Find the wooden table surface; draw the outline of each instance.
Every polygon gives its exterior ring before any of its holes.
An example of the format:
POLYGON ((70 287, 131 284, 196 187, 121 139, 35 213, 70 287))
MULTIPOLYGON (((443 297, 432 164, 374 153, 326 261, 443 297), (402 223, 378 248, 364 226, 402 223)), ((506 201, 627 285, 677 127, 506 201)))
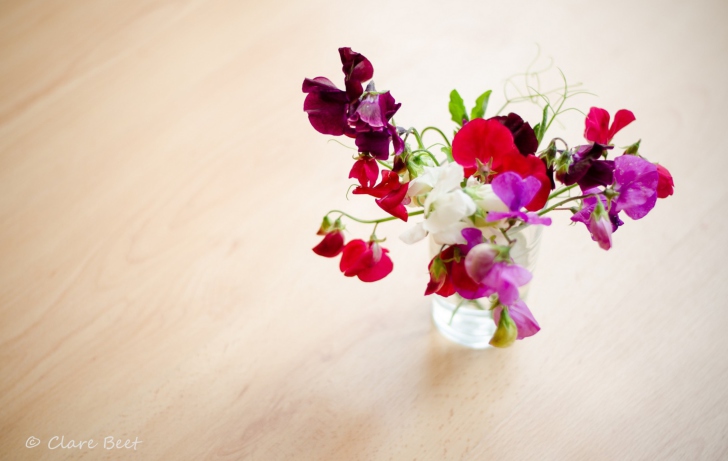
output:
MULTIPOLYGON (((183 460, 597 460, 728 459, 728 159, 725 146, 728 69, 728 5, 721 1, 675 2, 525 2, 431 1, 342 3, 333 1, 1 1, 0 5, 0 460, 80 459, 183 460), (379 211, 365 198, 345 199, 352 152, 313 131, 302 109, 301 79, 323 75, 342 85, 337 47, 350 46, 372 60, 378 89, 389 89, 402 106, 396 117, 399 125, 452 127, 447 110, 448 92, 456 86, 468 101, 492 87, 494 106, 502 104, 504 79, 527 68, 539 44, 542 64, 552 57, 568 78, 599 95, 574 98, 575 107, 631 108, 638 120, 618 135, 624 144, 642 138, 642 152, 671 169, 677 189, 646 218, 621 227, 610 252, 601 251, 581 226, 568 226, 568 216, 559 216, 545 233, 529 301, 543 331, 505 350, 471 351, 446 341, 433 329, 425 296, 427 244, 405 246, 396 236, 408 226, 397 222, 380 226, 396 268, 390 276, 373 285, 342 277, 336 262, 312 254, 323 213, 341 207, 366 217, 379 211), (94 439, 95 448, 55 448, 63 437, 64 445, 94 439), (104 449, 107 436, 131 448, 104 449)), ((581 143, 582 117, 574 111, 555 132, 581 143)), ((351 225, 351 237, 366 237, 366 228, 351 225)))

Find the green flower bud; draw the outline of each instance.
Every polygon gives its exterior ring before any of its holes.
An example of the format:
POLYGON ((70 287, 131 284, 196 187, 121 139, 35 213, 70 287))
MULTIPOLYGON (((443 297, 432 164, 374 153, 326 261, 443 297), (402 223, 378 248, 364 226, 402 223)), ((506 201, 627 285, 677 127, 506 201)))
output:
POLYGON ((325 216, 319 229, 317 232, 317 235, 325 235, 328 233, 332 226, 332 224, 328 217, 329 216, 325 216))
POLYGON ((504 305, 500 315, 499 322, 496 331, 490 341, 489 344, 495 347, 504 348, 510 346, 516 341, 518 333, 517 327, 508 313, 508 308, 504 305))
POLYGON ((625 151, 625 154, 630 155, 638 155, 639 148, 641 141, 642 140, 638 140, 637 142, 627 147, 625 151))

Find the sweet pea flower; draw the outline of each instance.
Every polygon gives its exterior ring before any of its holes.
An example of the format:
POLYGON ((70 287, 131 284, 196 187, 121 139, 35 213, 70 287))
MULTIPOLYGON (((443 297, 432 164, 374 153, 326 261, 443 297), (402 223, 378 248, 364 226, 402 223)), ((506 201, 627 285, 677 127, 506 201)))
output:
POLYGON ((357 276, 361 281, 368 282, 378 281, 388 275, 393 269, 393 263, 387 254, 388 250, 380 246, 378 242, 374 241, 365 242, 360 239, 355 239, 345 245, 340 263, 340 269, 345 276, 350 277, 357 276))
POLYGON ((347 122, 350 103, 347 93, 339 89, 329 80, 324 77, 317 77, 313 79, 304 79, 302 90, 307 95, 304 101, 304 110, 307 114, 310 122, 314 129, 320 133, 338 136, 345 134, 353 134, 353 130, 349 127, 347 122))
POLYGON ((646 215, 655 205, 657 197, 657 191, 659 176, 656 165, 636 155, 623 155, 614 159, 615 167, 614 178, 615 182, 614 189, 619 194, 614 200, 615 212, 624 211, 629 217, 635 220, 640 219, 646 215))
POLYGON ((482 232, 476 228, 467 228, 461 232, 466 243, 447 247, 430 262, 430 279, 425 294, 438 294, 445 297, 457 293, 465 299, 478 299, 496 294, 498 298, 498 306, 494 312, 494 321, 502 331, 496 335, 495 346, 506 347, 516 340, 531 336, 541 329, 527 306, 520 298, 518 288, 528 283, 532 276, 528 270, 514 263, 507 253, 507 248, 483 242, 482 232), (509 319, 501 320, 501 311, 511 315, 509 319), (505 329, 511 331, 507 335, 505 329))
POLYGON ((350 101, 355 101, 363 94, 363 82, 369 80, 373 77, 373 66, 369 60, 359 53, 353 51, 347 47, 343 47, 338 49, 342 64, 342 70, 345 75, 345 81, 346 93, 350 101))
POLYGON ((604 196, 600 194, 600 190, 597 188, 584 191, 585 194, 599 194, 583 199, 584 207, 571 217, 571 221, 584 223, 589 231, 593 240, 597 242, 602 249, 609 250, 612 245, 612 234, 621 222, 614 212, 613 216, 618 220, 619 224, 615 222, 605 208, 607 200, 604 196))
POLYGON ((356 133, 356 144, 360 152, 368 152, 377 159, 386 160, 389 156, 389 142, 393 142, 395 154, 401 153, 405 145, 398 134, 395 126, 389 123, 389 121, 402 104, 396 102, 388 91, 384 93, 370 92, 366 94, 354 112, 348 120, 349 124, 353 126, 356 133))
POLYGON ((493 189, 492 184, 486 184, 480 183, 477 179, 470 177, 466 184, 466 190, 470 192, 470 195, 473 199, 478 207, 484 212, 496 211, 505 212, 509 211, 508 207, 498 196, 493 189))
POLYGON ((541 186, 540 182, 535 178, 531 176, 523 179, 517 174, 512 172, 505 172, 495 177, 491 183, 494 192, 507 207, 510 211, 505 212, 493 211, 488 212, 486 220, 490 222, 497 221, 504 219, 515 218, 520 219, 529 224, 549 226, 552 222, 550 218, 546 217, 542 218, 537 213, 533 212, 525 213, 519 210, 527 205, 538 192, 541 186))
POLYGON ((331 258, 337 256, 343 251, 344 245, 344 236, 340 229, 335 229, 326 233, 322 241, 312 249, 315 253, 321 256, 331 258))
POLYGON ((662 165, 656 164, 658 174, 657 197, 661 199, 673 195, 674 185, 673 179, 669 171, 664 167, 662 165))
POLYGON ((401 183, 398 175, 390 170, 384 170, 382 173, 382 179, 380 183, 373 187, 367 187, 357 186, 352 193, 358 195, 365 194, 373 196, 377 198, 375 201, 380 208, 392 215, 406 222, 408 219, 408 214, 405 207, 409 200, 406 196, 408 189, 408 183, 401 183))
MULTIPOLYGON (((520 340, 534 335, 541 329, 530 310, 523 300, 520 300, 506 307, 502 305, 496 308, 493 313, 493 317, 496 324, 500 327, 503 314, 507 315, 515 326, 517 331, 515 339, 520 340)), ((499 341, 502 335, 498 335, 498 328, 490 344, 496 347, 506 347, 512 344, 515 340, 507 341, 499 341)))
POLYGON ((424 174, 410 182, 409 196, 418 199, 418 203, 423 203, 424 209, 424 221, 402 234, 400 238, 407 243, 413 243, 422 239, 429 233, 437 244, 462 244, 466 243, 461 233, 462 230, 471 225, 463 220, 474 214, 477 208, 472 198, 463 191, 460 185, 464 178, 463 169, 460 165, 453 163, 447 163, 437 167, 427 167, 424 174), (424 203, 420 200, 425 195, 424 203))
POLYGON ((370 154, 376 159, 386 160, 389 155, 389 144, 392 142, 396 154, 403 152, 404 144, 395 126, 388 122, 402 104, 396 103, 389 92, 381 93, 374 92, 374 84, 370 83, 365 95, 362 83, 373 78, 373 68, 370 62, 362 55, 353 51, 349 48, 340 48, 339 52, 345 77, 345 91, 339 89, 326 77, 317 77, 313 79, 304 79, 302 90, 307 95, 303 105, 312 126, 321 133, 337 136, 344 135, 354 138, 360 153, 370 154))
POLYGON ((490 118, 499 122, 511 131, 513 137, 514 143, 519 151, 523 155, 534 154, 538 149, 538 140, 532 128, 529 123, 524 121, 520 116, 514 113, 510 113, 506 116, 497 116, 490 118))
POLYGON ((379 175, 379 168, 375 159, 368 155, 361 155, 359 157, 352 167, 349 174, 349 178, 356 178, 362 188, 370 188, 374 186, 379 175))
POLYGON ((587 140, 604 145, 609 145, 615 134, 635 120, 635 116, 631 111, 623 109, 619 110, 615 115, 613 123, 609 127, 610 115, 606 110, 592 106, 585 121, 585 127, 584 136, 587 140))
MULTIPOLYGON (((496 119, 474 119, 463 126, 454 137, 452 144, 452 151, 453 159, 464 168, 465 175, 469 177, 478 171, 481 165, 488 169, 487 174, 496 176, 505 172, 514 172, 524 177, 533 176, 540 182, 540 188, 526 208, 532 212, 541 209, 545 204, 551 189, 551 182, 547 174, 545 163, 534 155, 522 155, 515 143, 512 132, 506 126, 496 119)), ((527 149, 528 142, 522 148, 527 149)))
POLYGON ((601 160, 602 156, 606 151, 610 147, 599 144, 578 146, 567 171, 558 171, 556 177, 565 185, 579 184, 582 190, 588 189, 599 186, 606 186, 612 184, 613 180, 614 162, 610 160, 601 160))

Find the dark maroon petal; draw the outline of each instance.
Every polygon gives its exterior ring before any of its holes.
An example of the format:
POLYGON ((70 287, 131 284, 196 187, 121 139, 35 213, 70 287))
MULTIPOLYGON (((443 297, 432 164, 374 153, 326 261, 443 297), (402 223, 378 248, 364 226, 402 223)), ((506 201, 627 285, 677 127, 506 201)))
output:
POLYGON ((501 123, 510 130, 513 136, 515 144, 521 154, 526 155, 535 153, 538 149, 538 140, 532 128, 528 122, 524 122, 520 116, 514 113, 511 113, 506 116, 497 116, 492 118, 501 123))
POLYGON ((612 184, 614 179, 614 161, 608 160, 595 160, 590 166, 586 173, 577 181, 582 190, 593 188, 599 186, 607 186, 612 184))
POLYGON ((341 231, 336 230, 332 232, 327 233, 321 242, 312 249, 317 254, 324 257, 334 257, 342 252, 344 245, 344 237, 341 231))
POLYGON ((305 78, 302 85, 302 92, 307 93, 330 93, 337 96, 335 97, 343 104, 348 103, 348 98, 346 98, 345 92, 336 87, 330 80, 324 77, 317 77, 313 79, 305 78))
POLYGON ((588 172, 593 162, 601 157, 606 147, 600 144, 592 144, 577 147, 567 174, 558 173, 556 178, 566 185, 571 185, 579 182, 588 172))
POLYGON ((404 150, 404 142, 399 135, 396 126, 389 124, 388 129, 389 133, 392 139, 393 150, 395 155, 401 154, 404 150))
POLYGON ((360 152, 367 153, 380 160, 386 160, 389 156, 389 146, 391 137, 387 131, 370 131, 366 132, 357 132, 355 142, 360 152))
POLYGON ((363 87, 362 83, 373 78, 373 67, 369 60, 359 53, 352 51, 350 47, 339 48, 342 65, 342 70, 345 75, 346 92, 351 102, 357 99, 363 94, 363 87))

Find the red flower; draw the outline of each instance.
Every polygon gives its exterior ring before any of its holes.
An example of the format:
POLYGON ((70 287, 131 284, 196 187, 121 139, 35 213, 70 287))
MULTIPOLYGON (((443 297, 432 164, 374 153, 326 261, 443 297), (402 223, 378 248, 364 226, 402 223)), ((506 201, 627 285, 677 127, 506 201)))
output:
POLYGON ((367 187, 357 186, 352 193, 359 195, 365 194, 373 196, 377 198, 375 201, 384 211, 406 222, 409 218, 405 206, 405 201, 409 183, 400 183, 399 176, 395 173, 389 170, 382 170, 382 181, 377 185, 373 187, 367 187))
POLYGON ((657 167, 658 177, 657 194, 658 198, 665 198, 673 194, 674 184, 673 179, 670 173, 667 169, 660 165, 656 164, 657 167))
POLYGON ((361 187, 366 188, 372 187, 376 182, 379 171, 378 165, 375 159, 367 155, 361 155, 357 161, 355 162, 350 171, 349 178, 353 178, 357 179, 361 187))
POLYGON ((324 257, 334 257, 341 253, 344 247, 344 238, 343 233, 338 229, 326 233, 322 241, 312 249, 317 254, 324 257))
POLYGON ((530 211, 536 211, 542 208, 546 202, 551 189, 551 183, 546 171, 546 166, 536 155, 522 155, 515 144, 511 130, 496 119, 476 119, 465 124, 455 136, 452 145, 453 160, 464 167, 466 177, 471 175, 478 169, 478 162, 489 166, 490 171, 497 174, 509 171, 516 172, 523 178, 533 176, 541 183, 541 187, 533 199, 526 207, 530 211))
POLYGON ((427 285, 425 295, 436 294, 445 297, 449 297, 455 293, 455 289, 450 279, 450 275, 452 268, 455 246, 450 246, 445 249, 439 254, 431 260, 428 267, 430 275, 430 280, 427 285))
POLYGON ((372 241, 366 242, 360 239, 351 240, 344 248, 340 264, 340 269, 346 277, 350 277, 357 276, 361 281, 368 282, 378 281, 388 275, 393 269, 393 263, 387 254, 388 250, 382 247, 376 242, 372 241))
POLYGON ((623 109, 619 110, 615 115, 613 123, 609 127, 610 115, 606 110, 600 108, 592 107, 585 121, 585 129, 584 136, 587 140, 604 145, 608 145, 617 132, 635 120, 635 116, 631 111, 623 109))

